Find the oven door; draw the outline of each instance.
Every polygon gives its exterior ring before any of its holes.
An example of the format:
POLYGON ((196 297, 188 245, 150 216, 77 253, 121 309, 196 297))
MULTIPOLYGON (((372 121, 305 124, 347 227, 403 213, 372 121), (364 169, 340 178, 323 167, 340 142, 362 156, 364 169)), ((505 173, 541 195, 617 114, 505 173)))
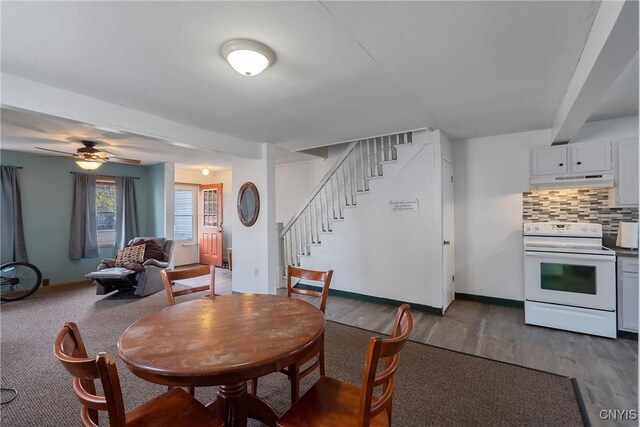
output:
POLYGON ((525 251, 525 300, 613 311, 615 311, 616 297, 615 270, 615 256, 547 252, 525 251))

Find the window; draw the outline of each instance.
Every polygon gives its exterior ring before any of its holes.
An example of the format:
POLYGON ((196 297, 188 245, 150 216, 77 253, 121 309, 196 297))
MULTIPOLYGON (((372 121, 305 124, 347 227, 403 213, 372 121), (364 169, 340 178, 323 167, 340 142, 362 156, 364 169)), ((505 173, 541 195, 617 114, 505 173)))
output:
POLYGON ((217 214, 218 210, 218 197, 217 190, 213 189, 205 190, 202 192, 204 200, 203 201, 203 227, 216 227, 218 224, 217 214))
POLYGON ((188 190, 176 189, 174 196, 174 237, 176 241, 187 241, 194 240, 193 231, 193 213, 194 191, 188 190))
POLYGON ((96 191, 96 210, 97 217, 96 221, 97 229, 97 238, 99 247, 115 247, 116 221, 116 197, 115 178, 101 177, 97 180, 96 191))

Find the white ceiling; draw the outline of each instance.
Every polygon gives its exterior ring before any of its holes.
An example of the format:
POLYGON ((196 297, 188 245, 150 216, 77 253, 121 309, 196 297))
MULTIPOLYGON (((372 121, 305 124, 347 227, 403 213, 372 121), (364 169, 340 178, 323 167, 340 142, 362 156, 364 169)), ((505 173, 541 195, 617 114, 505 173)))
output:
MULTIPOLYGON (((96 148, 109 151, 119 157, 141 160, 143 165, 150 165, 162 162, 174 162, 178 168, 200 170, 206 167, 213 171, 220 170, 227 170, 231 168, 231 156, 220 152, 198 150, 170 143, 162 140, 106 128, 97 128, 93 125, 27 111, 19 111, 4 108, 0 110, 0 135, 2 140, 1 149, 33 153, 45 156, 59 156, 59 154, 39 150, 38 147, 66 152, 73 154, 79 148, 84 147, 80 140, 89 140, 97 142, 96 148)), ((277 153, 277 163, 284 163, 310 159, 315 157, 301 153, 293 153, 280 149, 277 153)))
POLYGON ((276 143, 289 149, 303 149, 361 137, 424 127, 440 128, 454 139, 538 129, 551 126, 583 48, 600 2, 478 2, 2 2, 2 70, 4 72, 130 107, 190 125, 256 141, 276 143), (246 78, 233 71, 219 55, 220 45, 233 38, 253 38, 269 45, 278 55, 275 65, 256 77, 246 78))
POLYGON ((589 118, 588 121, 604 120, 637 115, 639 111, 639 101, 638 97, 639 89, 639 63, 637 52, 635 56, 603 98, 596 109, 589 118))

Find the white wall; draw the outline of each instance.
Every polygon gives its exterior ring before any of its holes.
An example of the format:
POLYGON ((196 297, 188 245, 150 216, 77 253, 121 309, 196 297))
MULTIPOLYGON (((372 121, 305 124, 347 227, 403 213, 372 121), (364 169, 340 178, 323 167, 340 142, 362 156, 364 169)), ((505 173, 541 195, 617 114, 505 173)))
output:
MULTIPOLYGON (((529 150, 548 145, 550 129, 512 134, 476 138, 453 142, 454 174, 456 257, 456 292, 518 300, 524 300, 523 280, 522 231, 522 193, 529 190, 529 150)), ((638 137, 638 116, 617 119, 589 122, 581 128, 572 142, 595 142, 614 141, 630 137, 638 137)))
POLYGON ((279 165, 276 168, 276 190, 277 194, 276 207, 276 222, 282 222, 285 226, 288 222, 306 202, 323 177, 327 170, 332 166, 333 162, 331 159, 317 159, 279 165))
POLYGON ((529 190, 529 151, 533 148, 549 144, 550 130, 543 130, 478 138, 453 142, 454 171, 455 232, 456 239, 455 252, 455 282, 456 292, 518 300, 523 300, 522 193, 529 190))
POLYGON ((357 196, 357 207, 345 210, 344 222, 334 222, 334 232, 330 235, 322 235, 322 245, 311 247, 311 258, 303 258, 301 267, 321 270, 333 269, 334 273, 331 288, 340 290, 438 307, 442 306, 441 254, 442 250, 439 218, 441 214, 439 184, 440 180, 436 173, 436 166, 440 161, 428 132, 415 132, 412 146, 398 147, 398 163, 383 166, 384 178, 370 182, 370 193, 357 196), (408 200, 419 199, 419 211, 391 212, 389 200, 408 200))
POLYGON ((176 168, 175 175, 175 183, 181 183, 194 184, 198 185, 205 184, 222 183, 222 194, 223 210, 222 214, 223 234, 223 258, 227 261, 227 248, 232 246, 232 217, 236 215, 236 199, 232 191, 232 170, 220 171, 213 171, 207 176, 202 175, 199 170, 186 169, 176 168))
POLYGON ((639 126, 638 116, 631 116, 616 119, 595 121, 585 123, 570 142, 572 143, 585 142, 615 142, 615 141, 633 137, 638 138, 638 124, 639 126))
POLYGON ((278 254, 275 205, 275 147, 271 144, 263 143, 263 158, 259 160, 248 159, 234 156, 232 160, 232 194, 238 194, 240 187, 246 182, 252 182, 257 188, 260 200, 260 209, 257 221, 251 227, 247 227, 242 224, 237 215, 232 215, 233 239, 233 265, 232 288, 233 292, 275 294, 278 280, 278 254))
POLYGON ((317 187, 328 170, 335 164, 338 159, 344 152, 348 144, 337 144, 328 147, 327 159, 317 159, 285 164, 280 164, 276 166, 276 192, 278 196, 276 203, 276 214, 277 222, 282 222, 285 226, 299 210, 305 205, 312 193, 317 187))

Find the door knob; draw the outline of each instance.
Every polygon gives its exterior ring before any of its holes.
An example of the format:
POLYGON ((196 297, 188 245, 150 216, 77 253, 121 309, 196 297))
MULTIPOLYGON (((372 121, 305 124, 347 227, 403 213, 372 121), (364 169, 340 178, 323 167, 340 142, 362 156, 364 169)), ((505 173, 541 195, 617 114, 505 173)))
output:
POLYGON ((443 245, 450 245, 450 241, 445 240, 443 243, 445 244, 443 245))

